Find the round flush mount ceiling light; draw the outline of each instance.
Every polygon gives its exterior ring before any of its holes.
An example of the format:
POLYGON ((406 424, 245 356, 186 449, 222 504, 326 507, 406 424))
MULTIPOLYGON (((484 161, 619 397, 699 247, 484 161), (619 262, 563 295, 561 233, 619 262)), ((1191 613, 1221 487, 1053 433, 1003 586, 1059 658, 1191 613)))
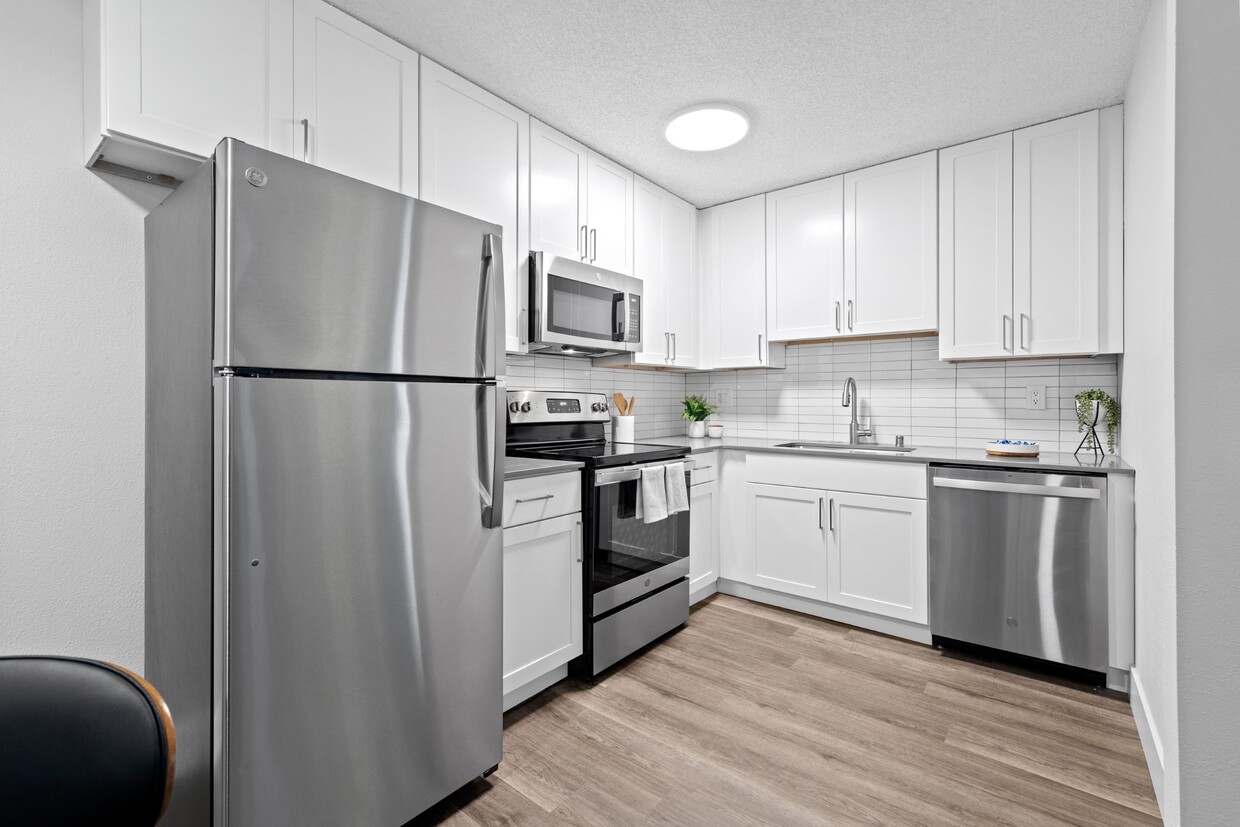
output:
POLYGON ((691 106, 673 115, 666 128, 665 136, 673 146, 690 151, 708 151, 721 149, 735 144, 747 134, 749 127, 748 117, 742 110, 726 104, 711 103, 691 106))

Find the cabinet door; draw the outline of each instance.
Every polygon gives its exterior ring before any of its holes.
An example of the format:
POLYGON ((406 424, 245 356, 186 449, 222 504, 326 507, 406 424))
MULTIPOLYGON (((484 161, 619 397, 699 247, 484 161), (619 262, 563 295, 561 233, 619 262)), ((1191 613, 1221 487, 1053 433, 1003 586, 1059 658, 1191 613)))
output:
POLYGON ((503 600, 503 693, 508 693, 568 662, 582 652, 583 617, 582 572, 582 539, 580 513, 504 529, 503 600))
POLYGON ((759 195, 713 208, 710 212, 711 252, 708 272, 714 281, 711 287, 714 309, 714 368, 766 366, 767 357, 765 290, 765 197, 759 195))
POLYGON ((549 256, 562 256, 582 260, 586 258, 587 233, 585 207, 586 203, 587 149, 582 145, 531 117, 530 128, 531 203, 530 214, 530 247, 549 256))
POLYGON ((529 213, 529 116, 511 105, 423 57, 420 72, 421 118, 419 139, 421 199, 503 226, 506 350, 520 353, 527 297, 521 289, 527 268, 529 213))
POLYGON ((767 328, 772 341, 786 341, 834 337, 844 334, 843 177, 839 176, 771 193, 766 196, 767 328))
MULTIPOLYGON (((193 0, 164 0, 146 3, 93 0, 85 4, 87 75, 100 84, 85 91, 88 154, 93 155, 103 135, 153 146, 201 161, 227 136, 264 148, 287 153, 291 145, 292 45, 292 13, 288 0, 221 0, 207 4, 193 0)), ((124 162, 125 148, 105 149, 106 160, 124 162)), ((175 166, 153 171, 185 174, 197 167, 193 162, 183 171, 175 166)), ((132 161, 134 165, 154 169, 145 159, 132 161)))
POLYGON ((940 357, 946 360, 1011 356, 1015 346, 1015 320, 1013 314, 1012 257, 1012 134, 1006 133, 939 151, 940 357))
POLYGON ((827 530, 825 517, 827 493, 823 491, 782 486, 746 483, 750 540, 753 550, 752 585, 794 595, 821 600, 827 599, 827 530))
POLYGON ((588 156, 586 218, 589 230, 589 261, 599 267, 628 275, 633 275, 633 204, 634 178, 631 172, 590 150, 588 156))
POLYGON ((927 590, 926 502, 922 500, 838 492, 829 493, 828 565, 826 599, 831 603, 920 624, 927 624, 927 590))
POLYGON ((1093 111, 1014 132, 1013 158, 1015 311, 1017 316, 1017 355, 1044 355, 1097 353, 1099 342, 1099 291, 1098 160, 1099 112, 1093 111))
POLYGON ((294 9, 294 116, 297 122, 294 156, 340 173, 413 196, 418 196, 418 56, 411 50, 320 0, 297 0, 294 9))
POLYGON ((711 482, 692 486, 690 490, 690 594, 694 593, 718 580, 719 574, 720 553, 717 520, 718 494, 718 482, 711 482))
POLYGON ((937 171, 936 152, 930 152, 844 175, 845 279, 845 327, 848 334, 869 335, 931 331, 937 329, 937 171))
POLYGON ((672 335, 671 363, 677 367, 694 368, 700 365, 699 295, 696 256, 697 211, 692 205, 673 196, 664 200, 662 218, 664 294, 664 323, 672 335))
POLYGON ((663 212, 669 195, 660 188, 639 178, 635 183, 633 235, 634 246, 633 261, 633 275, 642 280, 642 318, 644 326, 642 332, 642 353, 666 363, 671 356, 671 329, 667 321, 667 307, 665 303, 666 286, 664 278, 664 237, 663 212))

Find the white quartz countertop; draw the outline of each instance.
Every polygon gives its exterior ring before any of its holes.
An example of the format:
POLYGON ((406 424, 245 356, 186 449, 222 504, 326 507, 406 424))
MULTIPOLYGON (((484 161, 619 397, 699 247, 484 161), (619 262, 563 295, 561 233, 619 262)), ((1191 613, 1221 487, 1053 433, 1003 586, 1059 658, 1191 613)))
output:
POLYGON ((504 460, 505 479, 512 479, 541 476, 551 474, 578 470, 583 467, 583 463, 575 461, 552 460, 522 457, 509 457, 504 460))
POLYGON ((982 467, 1079 472, 1134 474, 1135 470, 1116 455, 1107 454, 1099 460, 1083 451, 1078 457, 1068 453, 1043 453, 1035 458, 1001 457, 990 456, 982 449, 931 447, 917 447, 908 453, 886 452, 857 453, 842 451, 817 451, 806 449, 777 447, 781 443, 797 441, 789 438, 771 439, 741 438, 732 437, 692 439, 682 435, 662 436, 642 440, 648 443, 688 447, 692 453, 723 449, 823 456, 892 462, 962 464, 982 467))

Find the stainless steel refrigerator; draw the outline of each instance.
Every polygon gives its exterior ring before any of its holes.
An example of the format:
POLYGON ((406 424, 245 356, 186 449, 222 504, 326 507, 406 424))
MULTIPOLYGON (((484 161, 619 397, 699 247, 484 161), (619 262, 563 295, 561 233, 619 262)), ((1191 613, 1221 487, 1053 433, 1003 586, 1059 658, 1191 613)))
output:
POLYGON ((147 218, 146 665, 148 677, 168 699, 177 729, 177 770, 167 823, 175 825, 400 824, 501 761, 501 517, 504 444, 503 280, 500 227, 229 139, 147 218))

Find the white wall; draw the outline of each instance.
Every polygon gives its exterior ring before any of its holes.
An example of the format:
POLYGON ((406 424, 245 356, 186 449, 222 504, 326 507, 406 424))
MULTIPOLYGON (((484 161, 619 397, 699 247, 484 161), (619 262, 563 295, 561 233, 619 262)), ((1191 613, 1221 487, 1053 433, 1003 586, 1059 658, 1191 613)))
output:
POLYGON ((1240 682, 1240 507, 1240 452, 1230 438, 1231 414, 1240 404, 1240 385, 1235 360, 1240 348, 1236 311, 1240 304, 1240 7, 1235 0, 1204 2, 1186 0, 1177 7, 1175 91, 1175 305, 1176 577, 1180 816, 1182 825, 1234 825, 1240 817, 1240 713, 1235 692, 1240 682))
POLYGON ((1153 757, 1151 773, 1167 823, 1177 823, 1179 804, 1176 615, 1176 494, 1175 385, 1176 330, 1173 326, 1174 292, 1175 0, 1154 0, 1136 58, 1125 99, 1125 327, 1128 332, 1122 364, 1124 456, 1136 469, 1136 654, 1134 711, 1145 716, 1142 728, 1147 756, 1153 757))
POLYGON ((142 217, 167 194, 167 190, 86 171, 82 161, 82 8, 79 0, 0 0, 0 111, 7 113, 0 135, 0 391, 0 654, 32 653, 72 654, 106 659, 140 670, 143 664, 143 577, 144 283, 142 217))

